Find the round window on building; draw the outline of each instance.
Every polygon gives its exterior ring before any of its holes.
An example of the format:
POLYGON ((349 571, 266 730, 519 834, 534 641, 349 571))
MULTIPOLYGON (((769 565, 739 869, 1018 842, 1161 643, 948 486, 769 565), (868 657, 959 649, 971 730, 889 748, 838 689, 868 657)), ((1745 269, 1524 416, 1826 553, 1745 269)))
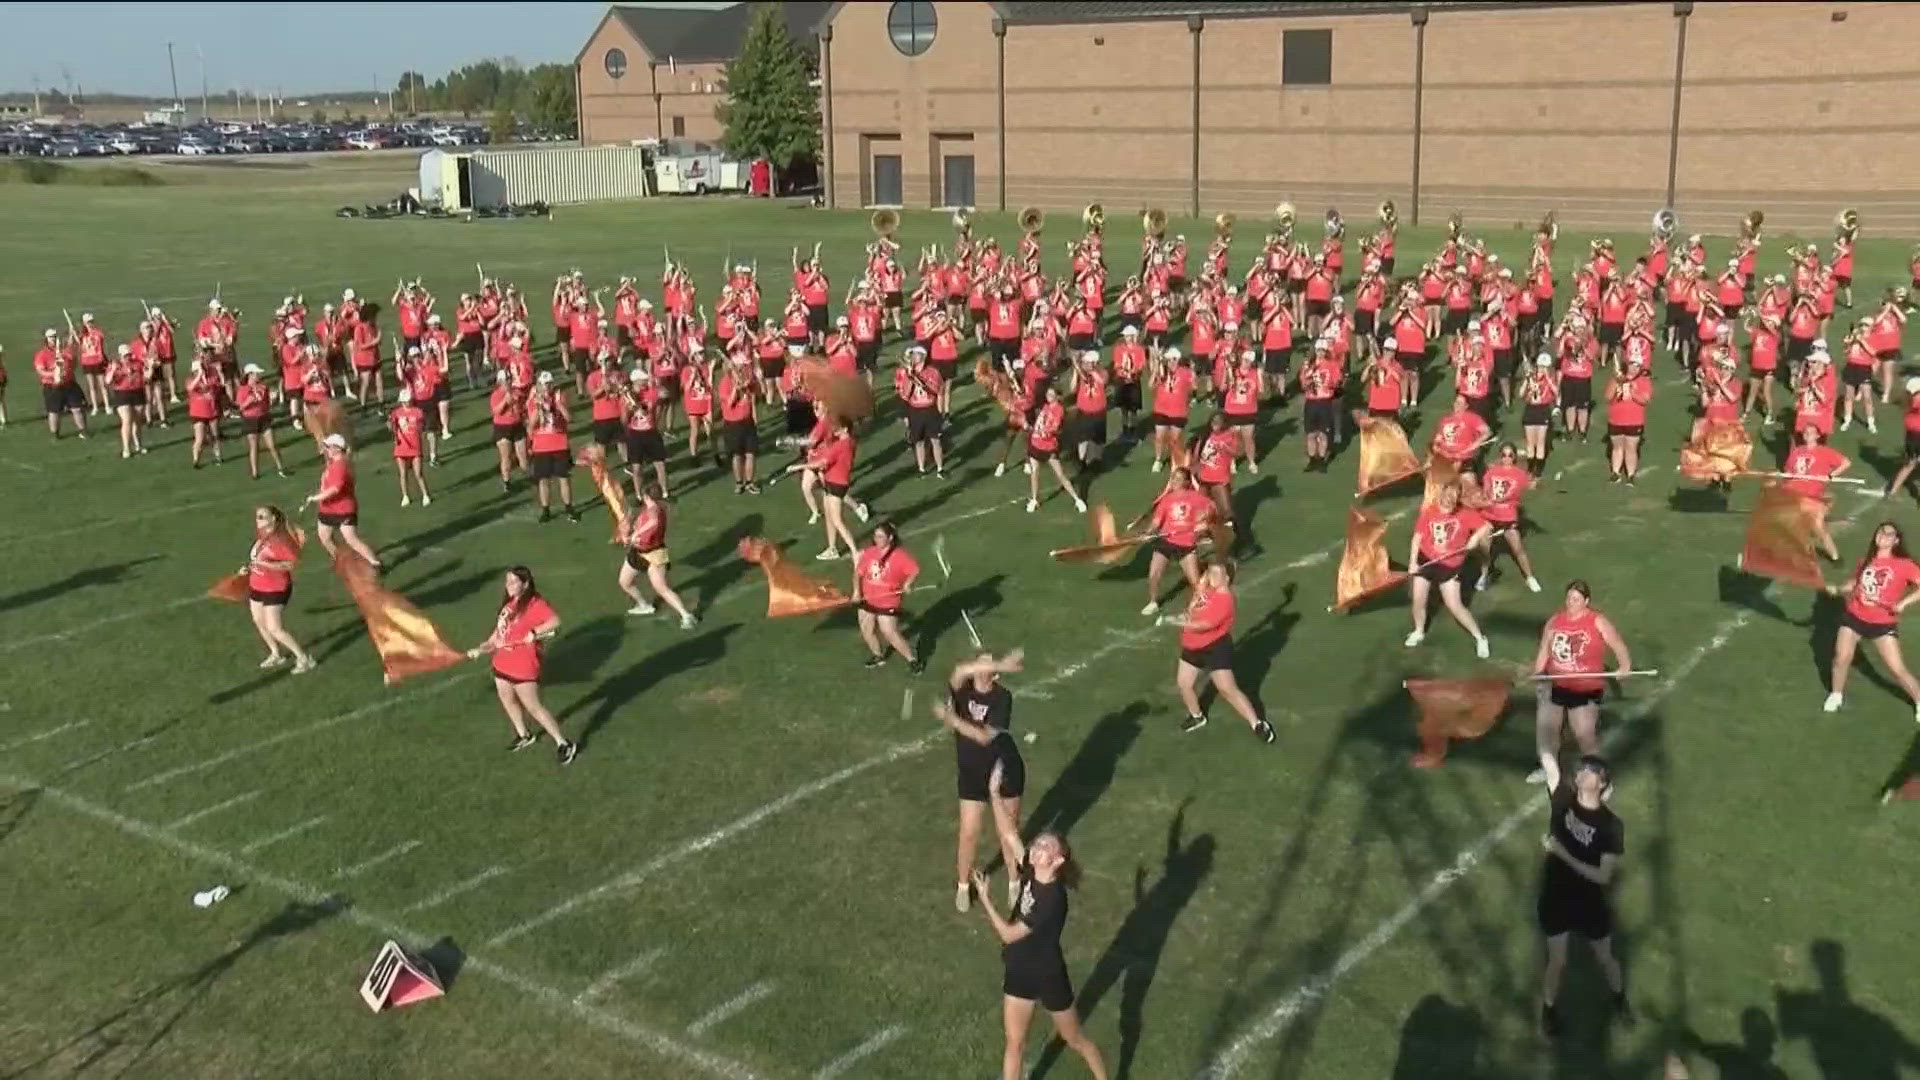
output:
POLYGON ((627 69, 627 58, 623 50, 616 48, 609 48, 605 54, 604 59, 604 69, 608 76, 616 80, 620 79, 627 69))
POLYGON ((922 0, 897 0, 891 6, 888 17, 888 31, 892 44, 901 54, 911 57, 924 53, 933 43, 937 28, 937 20, 933 3, 922 0))

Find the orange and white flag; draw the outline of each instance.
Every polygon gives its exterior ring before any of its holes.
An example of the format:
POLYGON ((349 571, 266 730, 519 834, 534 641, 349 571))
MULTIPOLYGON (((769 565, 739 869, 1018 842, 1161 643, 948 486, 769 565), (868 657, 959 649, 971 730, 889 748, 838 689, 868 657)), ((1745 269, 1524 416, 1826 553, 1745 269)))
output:
POLYGON ((1356 495, 1362 497, 1420 473, 1421 464, 1401 426, 1389 419, 1366 417, 1359 421, 1359 472, 1356 495))
POLYGON ((1818 525, 1824 516, 1825 506, 1820 500, 1799 495, 1770 480, 1762 487, 1759 500, 1750 515, 1747 532, 1738 564, 1743 571, 1806 588, 1824 589, 1825 582, 1814 546, 1818 525))
POLYGON ((1437 767, 1445 760, 1449 741, 1473 739, 1483 736, 1501 717, 1508 703, 1511 685, 1506 678, 1488 676, 1462 679, 1408 679, 1404 684, 1419 711, 1418 732, 1422 748, 1412 761, 1415 766, 1425 768, 1437 767))
POLYGON ((1384 541, 1386 522, 1378 516, 1352 506, 1349 510, 1346 544, 1336 577, 1335 601, 1331 610, 1344 612, 1361 602, 1401 584, 1408 577, 1405 572, 1392 570, 1384 541))
POLYGON ((1725 480, 1747 470, 1753 451, 1751 436, 1738 421, 1711 421, 1704 425, 1698 439, 1681 449, 1679 469, 1682 475, 1693 480, 1725 480))
POLYGON ((591 478, 609 510, 613 529, 611 543, 622 544, 626 542, 629 529, 630 516, 626 504, 624 491, 607 466, 604 449, 597 444, 590 444, 581 451, 576 463, 588 469, 591 478))
POLYGON ((344 545, 337 554, 333 565, 362 616, 384 670, 384 681, 390 685, 411 677, 451 667, 465 658, 464 653, 448 645, 440 631, 420 610, 403 597, 380 586, 372 566, 344 545))
POLYGON ((758 537, 745 537, 740 542, 739 553, 742 558, 761 567, 768 585, 768 618, 821 613, 851 604, 853 599, 831 583, 811 576, 787 561, 778 545, 758 537))

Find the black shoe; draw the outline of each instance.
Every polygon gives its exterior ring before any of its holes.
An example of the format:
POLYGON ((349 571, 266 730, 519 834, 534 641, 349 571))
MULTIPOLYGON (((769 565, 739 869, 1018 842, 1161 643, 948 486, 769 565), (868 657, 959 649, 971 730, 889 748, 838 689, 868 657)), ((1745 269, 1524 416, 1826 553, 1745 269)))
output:
POLYGON ((924 657, 920 657, 909 662, 909 671, 915 674, 919 674, 924 672, 926 668, 926 662, 924 657))
POLYGON ((1637 1018, 1624 991, 1615 994, 1613 998, 1613 1010, 1615 1019, 1624 1027, 1631 1028, 1636 1024, 1637 1018))
POLYGON ((509 746, 509 751, 516 752, 534 746, 538 741, 538 736, 531 734, 516 736, 509 746))
POLYGON ((1559 1015, 1555 1006, 1551 1004, 1543 1004, 1541 1011, 1541 1029, 1548 1038, 1553 1039, 1557 1038, 1561 1035, 1562 1027, 1559 1015))
POLYGON ((579 751, 578 742, 562 742, 556 749, 556 758, 559 764, 564 766, 573 763, 579 751))
POLYGON ((864 661, 863 666, 867 668, 878 668, 884 666, 887 661, 887 657, 883 655, 881 656, 870 656, 864 661))
POLYGON ((543 507, 539 519, 539 523, 548 523, 552 518, 552 514, 551 509, 547 507, 543 507))
POLYGON ((1253 727, 1253 733, 1265 743, 1270 744, 1274 743, 1276 739, 1276 734, 1269 722, 1260 719, 1253 727))
POLYGON ((755 482, 747 482, 744 487, 745 493, 752 495, 757 495, 761 493, 760 487, 755 482))
POLYGON ((571 523, 579 523, 582 519, 581 513, 576 509, 569 506, 566 510, 566 514, 571 523))
POLYGON ((1208 723, 1206 715, 1190 715, 1184 719, 1180 725, 1182 733, 1190 733, 1198 730, 1208 723))

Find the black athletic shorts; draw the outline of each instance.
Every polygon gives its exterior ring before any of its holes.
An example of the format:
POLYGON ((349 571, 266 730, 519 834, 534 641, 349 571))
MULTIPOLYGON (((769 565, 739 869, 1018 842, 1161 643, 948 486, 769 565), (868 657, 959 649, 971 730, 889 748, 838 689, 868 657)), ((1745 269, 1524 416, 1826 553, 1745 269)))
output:
POLYGON ((1564 889, 1548 885, 1543 887, 1537 903, 1537 917, 1540 930, 1547 937, 1576 934, 1588 940, 1600 940, 1609 936, 1612 928, 1611 911, 1603 893, 1597 891, 1564 889))
POLYGON ((724 438, 727 452, 731 457, 757 453, 759 447, 757 425, 751 421, 729 421, 725 423, 724 438))
POLYGON ((267 606, 277 606, 284 607, 290 600, 293 585, 289 584, 286 589, 270 592, 249 588, 249 600, 267 606))
POLYGON ((1907 431, 1904 435, 1904 451, 1906 460, 1910 462, 1915 461, 1920 461, 1920 432, 1907 431))
POLYGON ((807 305, 807 325, 811 332, 823 334, 827 331, 830 325, 827 305, 807 305))
POLYGON ((1115 404, 1122 411, 1128 413, 1137 413, 1142 407, 1143 402, 1140 385, 1136 382, 1119 382, 1114 384, 1115 394, 1115 404))
POLYGON ((1072 440, 1073 444, 1088 443, 1103 446, 1107 443, 1107 412, 1103 410, 1096 413, 1076 412, 1073 424, 1073 436, 1072 440))
POLYGON ((1069 349, 1076 353, 1097 349, 1099 343, 1097 334, 1091 333, 1069 335, 1068 342, 1069 349))
POLYGON ((1477 397, 1469 397, 1467 400, 1469 411, 1479 416, 1490 424, 1494 423, 1496 415, 1496 404, 1491 394, 1487 394, 1477 397))
POLYGON ((1329 434, 1333 431, 1336 419, 1335 398, 1315 399, 1305 399, 1303 406, 1303 416, 1304 428, 1307 433, 1329 434))
POLYGON ((566 354, 569 368, 584 369, 590 365, 592 360, 590 350, 583 348, 568 348, 566 354))
POLYGON ((1377 311, 1360 309, 1354 312, 1354 328, 1356 337, 1373 337, 1377 324, 1377 311))
POLYGON ((1027 455, 1027 459, 1032 462, 1046 462, 1056 460, 1058 456, 1058 449, 1040 449, 1029 442, 1027 455))
POLYGON ((1461 309, 1447 308, 1442 317, 1442 334, 1455 334, 1464 332, 1470 319, 1470 313, 1468 309, 1461 309))
POLYGON ((525 440, 527 433, 523 423, 517 423, 504 425, 496 423, 492 425, 493 440, 497 442, 503 441, 514 442, 521 442, 525 440))
POLYGON ((1003 981, 1003 992, 1006 996, 1039 1003, 1041 1007, 1052 1013, 1065 1012, 1074 1006, 1074 992, 1062 958, 1038 964, 1007 964, 1003 981))
POLYGON ((1870 384, 1874 370, 1871 365, 1845 364, 1842 368, 1841 376, 1843 384, 1850 389, 1870 384))
POLYGON ((624 426, 619 418, 605 418, 592 421, 592 436, 594 441, 603 448, 615 445, 620 441, 624 426))
POLYGON ((1528 403, 1523 407, 1522 422, 1523 426, 1530 427, 1541 427, 1548 426, 1551 422, 1552 407, 1545 404, 1528 403))
POLYGON ((1156 412, 1151 415, 1151 424, 1156 427, 1166 427, 1183 430, 1187 427, 1187 418, 1178 418, 1156 412))
POLYGON ((933 442, 939 438, 942 425, 942 418, 938 411, 931 407, 909 408, 907 416, 907 438, 910 443, 918 443, 933 442))
POLYGON ((84 393, 78 383, 68 383, 56 386, 43 386, 43 400, 45 413, 52 414, 83 409, 87 406, 84 393))
POLYGON ((900 310, 903 306, 903 292, 896 290, 885 292, 883 299, 884 307, 889 310, 900 310))
POLYGON ((840 484, 822 480, 820 484, 820 489, 825 495, 835 498, 843 499, 847 496, 850 489, 850 484, 840 484))
POLYGON ((1208 673, 1215 671, 1232 671, 1233 643, 1231 635, 1224 635, 1210 644, 1197 649, 1183 648, 1180 652, 1180 661, 1208 673))
POLYGON ((855 361, 856 369, 860 371, 872 371, 876 369, 879 350, 879 343, 877 339, 869 342, 856 342, 855 349, 855 361))
POLYGON ((1625 425, 1609 423, 1607 433, 1609 437, 1624 437, 1641 438, 1644 433, 1644 425, 1625 425))
POLYGON ((109 401, 114 408, 124 407, 135 408, 143 407, 146 402, 146 394, 144 390, 132 390, 110 389, 109 394, 109 401))
POLYGON ((1564 377, 1561 384, 1561 401, 1563 408, 1570 410, 1591 408, 1592 399, 1591 377, 1564 377))
POLYGON ((957 762, 957 793, 960 800, 974 802, 988 802, 990 794, 1005 798, 1020 798, 1024 793, 1026 771, 1012 734, 1006 733, 996 738, 993 743, 957 762), (996 768, 1001 773, 997 789, 992 789, 991 780, 996 768))
POLYGON ((264 434, 270 429, 272 422, 271 416, 260 416, 256 417, 243 417, 241 423, 243 435, 259 435, 264 434))
POLYGON ((1600 324, 1597 336, 1599 342, 1604 346, 1614 346, 1620 344, 1624 335, 1624 326, 1620 323, 1604 323, 1600 324))
POLYGON ((357 511, 344 513, 331 513, 322 511, 318 513, 317 520, 320 525, 332 527, 357 527, 357 511))
POLYGON ((861 598, 857 603, 858 610, 865 612, 876 617, 886 617, 899 618, 903 616, 903 610, 898 606, 889 608, 877 606, 861 598))
POLYGON ((1863 639, 1869 640, 1898 635, 1898 623, 1881 624, 1868 622, 1857 617, 1850 612, 1842 611, 1841 624, 1852 630, 1863 639))
POLYGON ((1568 709, 1580 708, 1590 705, 1596 705, 1604 698, 1604 690, 1588 691, 1571 690, 1558 685, 1552 685, 1549 692, 1549 700, 1552 705, 1568 709))
POLYGON ((1436 585, 1458 579, 1464 571, 1466 564, 1464 560, 1457 565, 1450 567, 1440 563, 1432 563, 1418 569, 1417 575, 1436 585))
POLYGON ((530 455, 530 468, 531 478, 535 480, 564 479, 570 475, 572 464, 570 454, 564 450, 536 451, 530 455))
POLYGON ((666 460, 668 455, 663 439, 657 430, 649 429, 644 431, 628 429, 625 434, 625 450, 629 463, 640 464, 649 464, 666 460))
MULTIPOLYGON (((650 564, 643 553, 631 547, 628 547, 624 559, 625 565, 637 572, 645 573, 650 564)), ((668 565, 668 561, 662 561, 657 564, 663 567, 668 565)))
POLYGON ((1269 349, 1263 348, 1261 356, 1262 368, 1266 373, 1274 375, 1284 374, 1289 369, 1292 352, 1292 345, 1284 347, 1269 349))

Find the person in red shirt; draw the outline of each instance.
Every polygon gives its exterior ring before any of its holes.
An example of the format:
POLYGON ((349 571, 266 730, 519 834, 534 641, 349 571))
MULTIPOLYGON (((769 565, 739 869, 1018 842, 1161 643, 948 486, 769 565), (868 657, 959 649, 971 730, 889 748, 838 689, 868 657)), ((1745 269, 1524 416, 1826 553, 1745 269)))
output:
POLYGON ((1230 427, 1226 414, 1217 412, 1209 416, 1207 428, 1194 442, 1189 452, 1192 474, 1200 489, 1213 503, 1216 520, 1231 524, 1234 520, 1231 498, 1231 476, 1239 450, 1240 435, 1237 429, 1230 427))
POLYGON ((927 350, 917 344, 907 347, 901 366, 895 370, 895 391, 906 410, 905 424, 907 441, 912 448, 917 472, 924 476, 927 472, 930 450, 936 479, 944 479, 944 449, 941 438, 945 420, 941 405, 946 395, 947 382, 941 373, 927 363, 927 350))
POLYGON ((412 505, 407 479, 412 476, 419 490, 422 506, 430 506, 432 501, 421 465, 422 445, 426 423, 424 412, 413 403, 412 391, 403 386, 398 393, 396 407, 388 414, 387 425, 393 441, 392 449, 403 507, 412 505))
POLYGON ((1442 417, 1435 427, 1430 447, 1430 452, 1461 466, 1471 466, 1478 462, 1484 445, 1490 440, 1490 429, 1485 420, 1471 409, 1468 400, 1463 395, 1455 395, 1453 411, 1442 417))
POLYGON ((55 440, 61 437, 61 414, 70 415, 80 438, 87 438, 87 401, 79 383, 72 350, 61 342, 56 330, 48 329, 44 331, 45 344, 34 356, 33 365, 43 390, 43 400, 49 432, 55 440))
POLYGON ((1074 403, 1069 429, 1070 439, 1083 478, 1095 470, 1101 462, 1107 442, 1107 413, 1110 377, 1108 372, 1100 366, 1101 355, 1095 350, 1089 349, 1078 353, 1078 362, 1070 369, 1068 392, 1073 395, 1074 403))
POLYGON ((724 429, 725 451, 730 461, 736 494, 758 494, 760 490, 756 481, 756 465, 758 445, 756 406, 758 391, 755 375, 745 357, 738 357, 728 361, 716 387, 724 429))
POLYGON ((1200 534, 1209 528, 1216 512, 1213 501, 1195 487, 1191 473, 1186 467, 1175 467, 1170 474, 1166 486, 1148 511, 1153 537, 1147 584, 1147 603, 1141 610, 1142 616, 1153 616, 1159 611, 1161 579, 1169 563, 1178 564, 1190 589, 1198 589, 1201 579, 1199 563, 1195 552, 1200 534))
POLYGON ((1163 461, 1170 459, 1174 447, 1184 439, 1195 378, 1193 370, 1177 348, 1167 348, 1151 365, 1151 423, 1153 430, 1153 472, 1161 471, 1163 461))
POLYGON ((202 350, 193 363, 186 387, 188 412, 192 427, 191 461, 195 469, 201 468, 203 451, 210 444, 216 465, 222 462, 221 438, 218 421, 225 404, 226 391, 224 381, 212 354, 202 350))
POLYGON ((529 434, 530 474, 535 483, 537 501, 541 508, 540 521, 544 523, 552 519, 549 481, 557 482, 565 511, 570 520, 577 523, 581 516, 572 503, 570 473, 573 464, 569 446, 569 420, 566 401, 555 385, 552 371, 541 371, 526 405, 527 426, 529 434))
POLYGON ((1413 629, 1404 642, 1407 647, 1419 646, 1425 639, 1430 595, 1437 585, 1443 604, 1452 616, 1474 638, 1477 657, 1487 659, 1491 646, 1462 600, 1460 578, 1470 552, 1487 549, 1493 527, 1476 511, 1461 504, 1459 486, 1450 484, 1440 488, 1432 502, 1423 507, 1416 518, 1409 550, 1409 558, 1413 629))
POLYGON ((279 476, 286 477, 288 473, 278 452, 272 425, 270 390, 264 378, 264 370, 254 363, 243 366, 241 378, 236 388, 234 405, 241 418, 241 426, 247 445, 250 477, 259 479, 259 452, 264 445, 279 476))
POLYGON ((503 367, 495 372, 495 387, 490 393, 488 401, 493 441, 497 453, 501 491, 509 491, 513 465, 517 462, 523 476, 529 472, 527 437, 522 395, 514 385, 512 372, 503 367))
POLYGON ((255 629, 268 649, 268 655, 259 666, 263 669, 277 668, 290 657, 294 660, 293 674, 305 674, 314 668, 315 660, 283 626, 283 614, 292 593, 292 574, 300 553, 300 543, 291 530, 284 514, 276 505, 261 505, 254 509, 254 537, 246 563, 239 571, 247 580, 250 618, 255 629))
POLYGON ((1238 449, 1250 474, 1259 472, 1254 441, 1260 401, 1264 398, 1267 385, 1265 374, 1258 365, 1252 350, 1243 350, 1229 371, 1221 391, 1221 409, 1238 439, 1238 449))
POLYGON ((679 616, 681 630, 691 630, 699 622, 667 580, 670 557, 666 542, 667 528, 667 513, 664 490, 654 484, 642 485, 638 505, 634 511, 624 540, 627 550, 617 579, 618 587, 635 602, 626 614, 640 616, 654 614, 655 608, 636 587, 637 580, 643 574, 656 595, 679 616))
POLYGON ((1535 477, 1543 475, 1548 452, 1549 435, 1554 415, 1559 411, 1561 382, 1551 354, 1541 352, 1523 379, 1518 394, 1523 403, 1522 418, 1523 437, 1525 442, 1528 471, 1535 477))
POLYGON ((337 432, 327 435, 320 443, 325 460, 318 491, 305 500, 306 504, 316 505, 318 512, 317 536, 331 559, 337 555, 335 542, 336 531, 342 541, 377 570, 383 566, 372 549, 362 540, 357 530, 358 508, 353 471, 345 436, 337 432))
POLYGON ((1624 372, 1611 381, 1607 391, 1607 415, 1612 481, 1633 485, 1637 476, 1640 446, 1644 433, 1646 409, 1653 395, 1652 380, 1639 360, 1635 358, 1628 361, 1624 372))
POLYGON ((1873 380, 1879 360, 1872 342, 1873 325, 1871 319, 1861 318, 1842 341, 1843 355, 1841 373, 1842 391, 1841 430, 1850 430, 1857 409, 1862 414, 1868 433, 1877 433, 1874 406, 1873 380))
POLYGON ((119 345, 115 355, 102 374, 102 381, 108 385, 111 405, 119 420, 122 459, 146 452, 140 441, 139 432, 148 399, 144 365, 134 357, 132 346, 119 345))
POLYGON ((1826 526, 1826 510, 1830 502, 1828 490, 1832 478, 1845 472, 1852 463, 1845 455, 1824 442, 1824 433, 1814 426, 1805 426, 1795 432, 1796 443, 1782 462, 1781 472, 1786 475, 1782 488, 1814 504, 1813 537, 1818 548, 1831 561, 1839 561, 1839 555, 1835 543, 1826 526))
POLYGON ((1495 463, 1478 479, 1469 470, 1461 473, 1462 487, 1478 482, 1483 505, 1478 510, 1491 527, 1491 535, 1476 591, 1484 591, 1491 583, 1494 558, 1491 539, 1504 539, 1506 547, 1523 574, 1528 591, 1538 593, 1540 589, 1521 536, 1521 500, 1533 481, 1531 473, 1520 464, 1516 447, 1510 442, 1501 444, 1495 463))
POLYGON ((821 522, 823 515, 814 505, 814 491, 818 489, 824 503, 825 548, 815 557, 823 562, 842 558, 839 542, 844 541, 846 556, 855 553, 859 548, 845 521, 843 508, 850 504, 862 523, 868 519, 870 511, 866 504, 852 497, 849 492, 858 444, 846 418, 828 415, 822 407, 817 407, 819 420, 804 457, 786 468, 785 472, 802 472, 802 494, 810 510, 809 525, 821 522))
POLYGON ((1193 592, 1184 615, 1167 620, 1180 627, 1180 649, 1175 681, 1187 713, 1181 725, 1182 732, 1196 731, 1208 722, 1198 694, 1198 680, 1204 674, 1219 695, 1244 719, 1255 736, 1268 744, 1275 742, 1275 732, 1238 685, 1233 670, 1233 632, 1237 606, 1231 590, 1234 572, 1231 562, 1217 558, 1209 563, 1193 592))
POLYGON ((539 680, 543 662, 542 645, 556 634, 562 621, 539 592, 531 569, 515 565, 505 575, 504 594, 492 634, 482 644, 468 651, 469 659, 491 654, 495 691, 515 735, 509 749, 516 752, 534 746, 538 740, 527 728, 526 719, 529 715, 555 742, 557 760, 563 765, 572 763, 580 747, 563 736, 559 724, 540 699, 539 680))
POLYGON ((628 390, 623 418, 625 429, 624 453, 627 467, 638 498, 643 486, 642 477, 645 470, 651 465, 654 482, 663 493, 669 491, 666 464, 668 453, 659 428, 660 396, 645 365, 641 363, 628 373, 628 390))
POLYGON ((1539 766, 1528 778, 1530 782, 1544 781, 1550 791, 1558 788, 1561 776, 1559 757, 1563 730, 1570 727, 1582 756, 1598 755, 1601 749, 1598 733, 1599 705, 1604 696, 1608 676, 1617 677, 1631 670, 1632 662, 1628 647, 1610 620, 1590 605, 1591 589, 1585 581, 1577 579, 1568 583, 1562 607, 1546 621, 1532 668, 1540 686, 1536 720, 1536 744, 1539 766), (1605 666, 1605 657, 1610 650, 1616 662, 1611 672, 1605 666))
POLYGON ((1828 589, 1831 594, 1846 599, 1837 633, 1830 675, 1830 690, 1823 705, 1824 712, 1837 712, 1843 704, 1845 686, 1861 640, 1870 641, 1887 673, 1901 686, 1914 704, 1916 721, 1920 723, 1920 684, 1910 672, 1898 646, 1898 618, 1920 598, 1920 568, 1908 553, 1901 530, 1892 522, 1879 523, 1849 583, 1828 589))
POLYGON ((1047 466, 1073 502, 1077 512, 1086 513, 1087 506, 1073 482, 1068 478, 1059 459, 1059 450, 1067 414, 1057 385, 1048 384, 1043 391, 1044 396, 1028 428, 1028 459, 1032 464, 1029 473, 1029 497, 1025 505, 1027 513, 1037 512, 1039 504, 1039 475, 1041 465, 1047 466))
POLYGON ((1315 342, 1313 355, 1302 367, 1299 378, 1302 395, 1303 447, 1306 459, 1303 471, 1326 471, 1330 467, 1331 451, 1338 421, 1338 403, 1343 377, 1340 365, 1333 357, 1326 342, 1315 342))
POLYGON ((874 526, 868 546, 860 551, 854 561, 852 586, 858 605, 858 623, 861 636, 870 654, 864 666, 875 669, 886 663, 889 647, 907 659, 910 671, 917 674, 924 670, 924 665, 902 633, 899 625, 904 595, 911 590, 920 570, 918 563, 900 544, 897 527, 884 519, 874 526))

